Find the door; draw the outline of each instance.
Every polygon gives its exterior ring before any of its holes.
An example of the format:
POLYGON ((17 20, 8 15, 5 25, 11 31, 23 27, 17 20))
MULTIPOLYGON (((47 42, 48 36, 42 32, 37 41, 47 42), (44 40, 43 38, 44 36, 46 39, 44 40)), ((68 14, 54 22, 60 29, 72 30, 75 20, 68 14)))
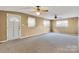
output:
POLYGON ((7 39, 10 40, 16 39, 20 38, 20 30, 21 32, 20 27, 20 23, 21 17, 17 15, 13 14, 7 14, 7 39))

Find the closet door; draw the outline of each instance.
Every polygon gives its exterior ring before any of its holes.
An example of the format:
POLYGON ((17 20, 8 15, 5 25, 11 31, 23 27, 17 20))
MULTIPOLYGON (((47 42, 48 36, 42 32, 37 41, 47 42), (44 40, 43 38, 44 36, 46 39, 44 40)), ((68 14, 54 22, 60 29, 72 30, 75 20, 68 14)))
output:
POLYGON ((20 20, 21 20, 20 16, 13 14, 7 14, 7 39, 10 40, 16 39, 20 38, 20 20))

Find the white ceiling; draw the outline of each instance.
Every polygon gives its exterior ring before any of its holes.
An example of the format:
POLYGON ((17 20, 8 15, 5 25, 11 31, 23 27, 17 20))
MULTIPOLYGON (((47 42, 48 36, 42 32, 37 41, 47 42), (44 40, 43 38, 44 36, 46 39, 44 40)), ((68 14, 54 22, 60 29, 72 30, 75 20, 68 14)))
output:
MULTIPOLYGON (((40 16, 39 14, 39 17, 43 17, 49 19, 53 19, 55 14, 60 18, 74 17, 79 16, 79 7, 77 6, 42 6, 48 9, 48 12, 44 13, 43 12, 40 16)), ((36 13, 32 11, 32 10, 34 6, 0 6, 0 10, 14 11, 25 13, 30 14, 36 16, 38 15, 34 14, 36 13)))

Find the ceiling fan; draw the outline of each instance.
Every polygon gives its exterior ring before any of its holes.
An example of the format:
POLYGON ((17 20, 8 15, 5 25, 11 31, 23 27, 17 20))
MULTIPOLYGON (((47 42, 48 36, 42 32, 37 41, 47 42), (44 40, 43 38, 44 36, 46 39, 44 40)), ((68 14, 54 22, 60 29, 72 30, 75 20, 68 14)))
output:
POLYGON ((56 15, 53 17, 56 19, 59 17, 56 15))
POLYGON ((62 19, 62 17, 58 16, 55 14, 54 17, 54 19, 58 20, 62 19))
POLYGON ((33 11, 36 12, 37 15, 39 15, 44 12, 48 12, 48 10, 46 8, 38 6, 37 5, 34 9, 33 7, 33 11))
MULTIPOLYGON (((38 15, 39 15, 44 12, 48 12, 48 9, 44 7, 38 6, 33 6, 35 7, 31 6, 26 7, 22 8, 22 11, 24 9, 25 11, 25 9, 29 10, 29 9, 34 12, 38 15)), ((21 10, 21 9, 20 8, 20 10, 21 10)))

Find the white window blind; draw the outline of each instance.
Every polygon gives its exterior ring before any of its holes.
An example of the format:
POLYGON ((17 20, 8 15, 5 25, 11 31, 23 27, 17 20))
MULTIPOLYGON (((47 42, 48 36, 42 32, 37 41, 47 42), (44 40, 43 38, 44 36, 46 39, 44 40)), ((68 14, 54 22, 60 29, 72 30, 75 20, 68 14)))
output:
POLYGON ((49 27, 50 25, 50 21, 46 20, 44 20, 43 25, 44 23, 44 27, 49 27))
POLYGON ((68 20, 59 20, 61 21, 56 21, 56 27, 68 27, 68 20))
POLYGON ((28 17, 28 27, 35 27, 36 26, 36 22, 35 18, 31 17, 28 17))

